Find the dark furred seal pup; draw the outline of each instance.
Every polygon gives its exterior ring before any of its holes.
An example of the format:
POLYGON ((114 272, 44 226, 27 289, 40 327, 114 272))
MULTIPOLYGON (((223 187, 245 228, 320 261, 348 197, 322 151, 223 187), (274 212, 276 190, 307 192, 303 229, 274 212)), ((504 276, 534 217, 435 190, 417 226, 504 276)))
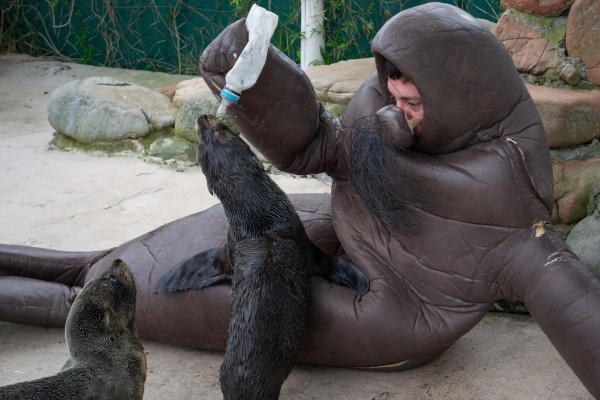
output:
POLYGON ((88 282, 77 297, 69 313, 65 326, 67 347, 71 357, 56 375, 26 382, 17 383, 0 388, 0 400, 84 399, 108 400, 123 399, 142 399, 146 374, 146 358, 138 334, 135 322, 136 287, 134 278, 127 264, 117 258, 106 271, 88 282))
POLYGON ((282 385, 295 364, 303 336, 308 300, 308 281, 309 275, 307 255, 308 239, 297 215, 284 192, 268 177, 261 164, 243 140, 230 132, 216 117, 204 115, 197 119, 196 125, 200 138, 197 158, 206 177, 209 192, 216 195, 222 203, 229 223, 228 234, 228 253, 233 270, 232 293, 232 309, 225 358, 220 370, 221 387, 225 400, 242 399, 277 399, 282 385))
POLYGON ((228 222, 226 249, 213 249, 214 254, 196 256, 178 266, 161 278, 157 285, 157 291, 173 291, 194 288, 198 289, 226 280, 232 280, 232 309, 225 358, 220 370, 221 388, 225 399, 278 399, 282 385, 295 364, 304 334, 308 303, 308 280, 311 275, 317 273, 336 283, 356 287, 362 295, 368 291, 368 280, 352 263, 325 257, 309 240, 300 219, 286 195, 269 177, 247 144, 239 137, 230 132, 215 116, 203 115, 195 122, 199 134, 198 161, 206 177, 209 191, 221 200, 228 222), (214 268, 207 268, 210 258, 214 268))

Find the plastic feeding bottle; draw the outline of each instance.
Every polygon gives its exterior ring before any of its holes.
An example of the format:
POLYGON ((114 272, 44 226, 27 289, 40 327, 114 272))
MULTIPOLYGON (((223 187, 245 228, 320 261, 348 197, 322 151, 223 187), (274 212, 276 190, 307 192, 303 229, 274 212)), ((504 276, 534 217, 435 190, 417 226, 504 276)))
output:
POLYGON ((264 66, 266 59, 270 41, 278 22, 278 16, 255 4, 251 8, 246 19, 245 24, 249 34, 249 39, 247 44, 239 56, 232 69, 226 74, 224 87, 221 91, 221 103, 217 113, 219 117, 223 115, 227 106, 238 102, 243 91, 253 86, 256 82, 264 66))

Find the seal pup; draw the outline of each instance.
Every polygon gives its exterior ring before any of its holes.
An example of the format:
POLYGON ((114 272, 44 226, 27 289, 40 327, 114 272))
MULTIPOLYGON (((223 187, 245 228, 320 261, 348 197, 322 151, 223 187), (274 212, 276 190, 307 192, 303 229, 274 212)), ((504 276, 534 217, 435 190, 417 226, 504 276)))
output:
POLYGON ((282 385, 295 364, 303 337, 308 301, 308 280, 309 276, 308 241, 300 220, 285 194, 268 176, 248 145, 239 137, 233 134, 215 116, 203 115, 196 120, 196 128, 200 137, 197 158, 206 177, 209 192, 217 196, 223 205, 229 223, 227 235, 227 252, 233 274, 232 287, 232 309, 225 358, 220 370, 221 389, 225 399, 277 399, 282 385))
POLYGON ((228 221, 227 248, 220 250, 226 253, 228 262, 222 274, 200 282, 199 288, 232 277, 232 298, 229 334, 224 361, 220 369, 221 389, 225 399, 278 399, 282 385, 295 364, 303 337, 308 304, 308 279, 312 273, 309 240, 298 216, 285 193, 271 180, 250 148, 241 138, 235 135, 215 116, 203 115, 196 120, 196 128, 200 137, 197 158, 206 177, 209 192, 217 196, 222 204, 228 221))
POLYGON ((70 357, 57 375, 0 387, 0 399, 22 400, 53 399, 97 399, 101 400, 128 399, 142 399, 146 374, 146 358, 138 334, 135 321, 136 284, 129 267, 118 258, 106 271, 87 283, 77 297, 68 315, 65 327, 66 342, 70 357))

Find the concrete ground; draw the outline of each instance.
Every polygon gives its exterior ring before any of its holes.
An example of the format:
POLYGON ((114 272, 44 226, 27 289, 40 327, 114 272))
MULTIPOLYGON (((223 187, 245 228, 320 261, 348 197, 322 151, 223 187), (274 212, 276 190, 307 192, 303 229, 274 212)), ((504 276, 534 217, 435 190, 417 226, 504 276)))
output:
MULTIPOLYGON (((64 152, 48 148, 53 131, 46 118, 46 108, 50 94, 57 87, 74 79, 105 75, 154 88, 165 86, 188 77, 75 65, 19 55, 0 55, 0 243, 27 245, 63 250, 94 250, 116 246, 163 224, 206 208, 216 203, 217 199, 208 194, 202 173, 197 166, 178 173, 174 168, 152 164, 131 156, 97 156, 76 152, 64 152)), ((591 397, 530 317, 490 313, 480 323, 437 360, 421 368, 401 373, 378 373, 346 369, 298 365, 283 386, 281 399, 341 399, 587 399, 591 397)), ((153 341, 144 341, 149 365, 144 399, 222 399, 218 379, 218 369, 224 353, 183 348, 153 341)), ((68 358, 63 329, 31 326, 0 322, 0 386, 55 374, 68 358)), ((275 175, 275 179, 287 193, 328 192, 330 187, 316 180, 275 175)))

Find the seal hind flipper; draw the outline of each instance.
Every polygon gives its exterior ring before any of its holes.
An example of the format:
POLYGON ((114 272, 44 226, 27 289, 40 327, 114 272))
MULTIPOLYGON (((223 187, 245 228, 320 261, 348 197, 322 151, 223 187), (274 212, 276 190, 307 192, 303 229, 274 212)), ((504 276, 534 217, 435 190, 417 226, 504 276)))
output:
POLYGON ((361 297, 365 295, 369 291, 370 285, 369 281, 363 271, 358 268, 355 264, 350 261, 341 258, 326 256, 328 260, 326 264, 328 269, 329 275, 324 275, 322 270, 321 274, 328 282, 354 289, 358 292, 361 297))
POLYGON ((196 254, 179 262, 159 279, 155 288, 155 293, 183 291, 184 290, 195 289, 199 290, 204 288, 221 282, 230 281, 232 277, 226 262, 221 255, 221 247, 215 247, 196 254))
POLYGON ((309 250, 312 254, 312 259, 315 266, 315 273, 322 277, 331 283, 351 288, 357 291, 362 298, 369 290, 370 286, 369 280, 365 274, 360 268, 350 261, 337 257, 329 256, 325 254, 313 243, 309 241, 309 250))

